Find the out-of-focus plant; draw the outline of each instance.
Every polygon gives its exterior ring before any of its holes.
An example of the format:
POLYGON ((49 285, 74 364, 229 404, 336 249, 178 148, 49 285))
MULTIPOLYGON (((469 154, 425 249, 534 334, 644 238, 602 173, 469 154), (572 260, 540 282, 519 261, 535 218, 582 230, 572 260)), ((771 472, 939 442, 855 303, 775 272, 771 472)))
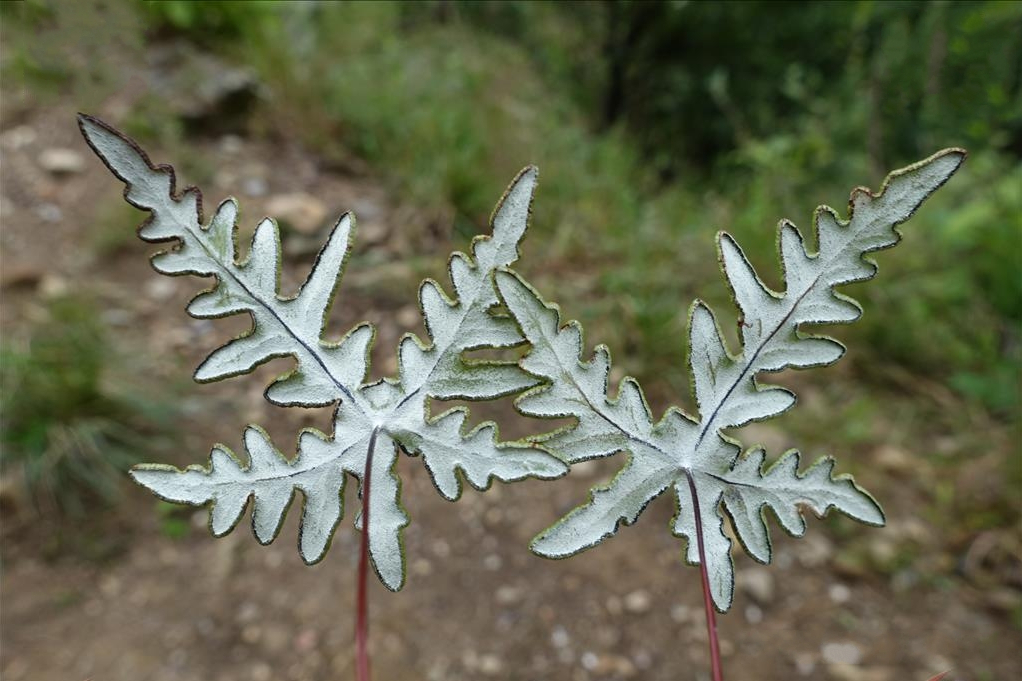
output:
POLYGON ((111 351, 94 305, 78 295, 54 298, 46 307, 44 319, 34 329, 22 348, 8 338, 0 351, 2 445, 3 474, 22 478, 28 496, 40 512, 56 511, 79 515, 96 504, 115 501, 125 480, 125 469, 143 446, 151 449, 151 440, 145 433, 153 428, 155 411, 146 408, 146 400, 128 399, 109 390, 104 382, 111 351))

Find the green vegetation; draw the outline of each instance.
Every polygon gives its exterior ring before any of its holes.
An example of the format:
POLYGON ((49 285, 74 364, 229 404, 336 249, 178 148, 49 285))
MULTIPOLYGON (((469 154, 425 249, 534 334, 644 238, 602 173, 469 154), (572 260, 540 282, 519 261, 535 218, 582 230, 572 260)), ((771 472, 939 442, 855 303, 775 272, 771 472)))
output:
POLYGON ((139 448, 148 447, 151 439, 143 436, 143 430, 159 416, 146 401, 115 396, 103 383, 112 356, 94 306, 81 297, 59 297, 49 302, 44 319, 35 326, 24 348, 14 347, 8 338, 0 350, 0 377, 3 388, 0 416, 2 423, 2 473, 20 477, 33 504, 40 511, 81 515, 86 509, 116 500, 127 469, 136 459, 139 448))

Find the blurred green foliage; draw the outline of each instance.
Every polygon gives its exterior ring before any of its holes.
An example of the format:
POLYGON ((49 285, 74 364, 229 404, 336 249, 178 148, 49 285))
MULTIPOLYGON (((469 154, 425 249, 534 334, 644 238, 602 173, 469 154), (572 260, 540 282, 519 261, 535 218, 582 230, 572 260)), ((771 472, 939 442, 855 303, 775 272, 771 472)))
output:
POLYGON ((909 244, 881 257, 893 274, 855 293, 864 299, 866 318, 841 335, 870 349, 859 353, 879 380, 892 363, 946 381, 963 395, 1006 417, 1018 407, 1022 305, 1022 4, 997 2, 861 2, 838 3, 430 2, 408 3, 147 3, 148 18, 163 30, 194 38, 256 68, 273 94, 269 116, 327 156, 355 153, 375 165, 413 205, 453 208, 457 230, 468 232, 487 216, 494 194, 527 162, 542 170, 537 242, 545 245, 523 265, 560 294, 597 334, 648 374, 680 361, 687 303, 696 294, 716 304, 726 303, 708 234, 723 227, 736 235, 767 281, 780 286, 773 245, 776 220, 788 216, 810 231, 809 206, 824 202, 842 209, 852 185, 879 186, 885 172, 952 144, 970 148, 970 163, 927 214, 925 235, 911 234, 909 244))
MULTIPOLYGON (((781 285, 773 245, 777 220, 786 216, 811 233, 811 207, 822 202, 841 209, 856 184, 878 188, 885 173, 952 144, 968 147, 971 159, 939 199, 924 207, 925 221, 910 225, 906 245, 881 255, 881 280, 851 292, 865 303, 865 319, 839 333, 849 343, 863 377, 884 382, 893 367, 940 382, 1001 418, 1017 416, 1022 303, 1022 4, 990 1, 797 3, 482 2, 199 3, 174 0, 130 5, 142 27, 148 41, 184 40, 255 70, 267 92, 249 132, 298 138, 327 163, 361 157, 424 217, 453 215, 458 240, 486 219, 495 195, 528 162, 542 168, 539 208, 522 270, 561 300, 638 373, 650 376, 653 396, 685 391, 684 372, 662 370, 681 365, 687 306, 695 296, 730 311, 709 235, 722 228, 735 234, 766 282, 781 285)), ((5 23, 33 29, 7 32, 8 41, 59 23, 63 5, 36 0, 15 8, 3 6, 5 23)), ((124 118, 135 133, 182 130, 158 99, 140 97, 124 118)), ((47 82, 52 74, 32 76, 34 62, 60 69, 59 51, 27 47, 5 51, 4 74, 47 82)), ((96 80, 93 66, 69 77, 96 80)), ((105 8, 99 18, 120 26, 105 8)))
POLYGON ((128 468, 137 461, 139 451, 151 450, 154 441, 145 435, 161 417, 161 410, 146 400, 113 395, 103 382, 112 356, 94 305, 81 296, 62 296, 48 302, 43 319, 34 327, 23 348, 6 337, 0 351, 2 454, 0 461, 4 475, 20 476, 29 497, 38 511, 67 513, 78 516, 99 504, 116 500, 128 468))

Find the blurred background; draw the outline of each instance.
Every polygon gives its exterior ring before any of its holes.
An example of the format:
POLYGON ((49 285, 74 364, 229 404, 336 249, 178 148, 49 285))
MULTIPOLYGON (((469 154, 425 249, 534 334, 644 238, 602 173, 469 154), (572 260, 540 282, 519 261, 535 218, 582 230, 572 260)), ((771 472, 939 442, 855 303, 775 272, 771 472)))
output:
MULTIPOLYGON (((886 174, 950 145, 969 149, 967 165, 906 225, 904 243, 880 256, 877 280, 847 289, 866 309, 861 321, 832 331, 850 350, 835 367, 780 376, 801 398, 797 409, 739 434, 775 457, 794 446, 812 458, 829 453, 885 506, 890 525, 881 531, 829 516, 796 541, 775 527, 775 564, 764 568, 739 555, 736 606, 719 620, 728 678, 893 681, 953 670, 948 679, 991 681, 1022 676, 1018 644, 1022 620, 1022 459, 1019 448, 1019 370, 1022 303, 1022 4, 1008 2, 668 3, 484 2, 350 3, 29 1, 0 4, 0 244, 2 412, 2 615, 0 671, 5 679, 351 679, 356 535, 343 523, 325 562, 307 569, 294 548, 298 513, 290 513, 281 540, 260 548, 243 527, 223 540, 208 537, 204 511, 162 504, 126 480, 134 462, 203 463, 213 441, 239 449, 244 423, 259 422, 286 449, 302 426, 329 428, 330 410, 284 410, 266 405, 260 392, 289 362, 275 359, 251 376, 199 387, 189 374, 210 350, 248 327, 245 319, 193 321, 182 308, 205 283, 157 276, 144 260, 153 249, 133 237, 142 215, 121 201, 121 186, 90 153, 77 132, 75 112, 96 114, 135 137, 157 162, 174 163, 181 183, 202 187, 208 207, 233 194, 242 202, 242 240, 264 214, 279 218, 285 233, 285 292, 302 280, 337 214, 354 210, 360 234, 329 328, 339 334, 363 318, 379 325, 373 375, 394 373, 393 346, 404 331, 421 331, 414 291, 423 275, 445 280, 444 260, 484 228, 496 199, 523 165, 539 165, 540 184, 519 270, 615 354, 615 376, 637 376, 657 414, 672 403, 691 410, 683 342, 687 309, 695 296, 711 303, 728 331, 737 317, 717 267, 714 234, 723 228, 736 236, 766 282, 781 288, 774 243, 777 220, 790 217, 808 236, 815 205, 845 209, 851 187, 879 188, 886 174)), ((619 457, 581 466, 560 483, 524 482, 443 502, 416 459, 401 461, 410 580, 399 595, 372 585, 373 644, 376 679, 709 679, 697 571, 681 562, 682 544, 663 529, 674 509, 662 498, 613 540, 568 561, 546 562, 527 553, 527 541, 620 467, 619 457)), ((504 404, 476 412, 499 421, 508 437, 535 429, 504 404)))

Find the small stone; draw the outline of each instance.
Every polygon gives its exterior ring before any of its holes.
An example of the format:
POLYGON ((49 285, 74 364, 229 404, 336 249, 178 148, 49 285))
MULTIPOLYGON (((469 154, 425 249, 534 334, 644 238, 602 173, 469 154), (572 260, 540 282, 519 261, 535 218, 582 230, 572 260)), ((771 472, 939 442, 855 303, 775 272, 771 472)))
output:
POLYGON ((847 602, 851 599, 852 593, 850 588, 843 584, 838 583, 830 586, 828 590, 828 594, 831 601, 837 604, 843 604, 847 602))
POLYGON ((412 570, 416 575, 423 576, 429 576, 432 572, 432 565, 428 559, 420 558, 414 561, 412 565, 412 570))
POLYGON ((248 177, 243 179, 241 185, 243 193, 250 197, 261 197, 267 194, 268 190, 268 185, 265 179, 261 177, 248 177))
POLYGON ((566 630, 561 626, 556 626, 551 633, 550 638, 552 645, 556 648, 564 648, 568 646, 570 642, 570 636, 566 630))
POLYGON ((635 666, 629 659, 621 655, 607 654, 598 654, 591 651, 586 651, 580 657, 580 663, 583 668, 597 676, 615 675, 619 677, 627 678, 635 675, 636 671, 635 666))
POLYGON ((797 542, 795 551, 799 562, 803 567, 808 568, 820 567, 829 562, 834 553, 833 544, 819 533, 815 534, 809 533, 806 537, 797 542))
POLYGON ((381 243, 386 239, 388 232, 387 226, 381 222, 369 220, 363 220, 361 213, 356 212, 356 216, 360 218, 358 224, 358 236, 359 240, 362 245, 375 245, 381 243))
POLYGON ((83 155, 75 150, 66 148, 48 148, 41 152, 38 158, 39 165, 45 170, 55 175, 63 175, 80 173, 84 170, 85 162, 83 155))
POLYGON ((277 195, 269 199, 266 204, 266 210, 268 214, 301 234, 310 235, 315 234, 322 227, 327 215, 326 206, 318 199, 304 192, 277 195))
POLYGON ((499 554, 488 554, 483 560, 483 565, 487 570, 494 571, 500 570, 503 565, 503 560, 499 554))
POLYGON ((112 598, 117 596, 121 593, 122 587, 121 580, 116 577, 111 575, 102 579, 99 586, 100 591, 105 597, 112 598))
POLYGON ((272 668, 266 662, 259 662, 252 667, 251 674, 252 681, 269 681, 272 677, 272 668))
POLYGON ((503 662, 499 657, 493 654, 483 654, 478 659, 478 670, 485 675, 491 676, 495 676, 502 673, 503 669, 503 662))
POLYGON ((313 650, 317 647, 318 641, 318 635, 316 631, 312 629, 304 629, 295 636, 294 644, 297 651, 302 652, 308 652, 313 650))
POLYGON ((868 549, 870 557, 875 564, 881 567, 889 566, 896 560, 898 553, 898 547, 895 542, 877 532, 877 536, 873 537, 869 544, 868 549))
POLYGON ((159 301, 165 301, 172 297, 177 291, 177 285, 175 280, 164 276, 150 278, 144 286, 144 292, 149 297, 159 301))
POLYGON ((751 624, 759 624, 763 619, 763 612, 757 605, 751 604, 746 607, 744 612, 746 620, 751 624))
POLYGON ((417 306, 407 305, 400 308, 395 314, 395 318, 400 326, 406 329, 418 325, 420 320, 420 311, 417 306))
POLYGON ((46 299, 52 299, 61 297, 67 295, 70 287, 66 279, 52 274, 45 274, 41 281, 38 289, 41 296, 46 299))
POLYGON ((244 627, 241 634, 241 638, 246 644, 255 645, 259 642, 262 636, 262 628, 257 625, 253 624, 244 627))
POLYGON ((653 656, 647 649, 639 649, 632 655, 632 660, 637 668, 644 670, 652 669, 653 663, 653 656))
POLYGON ((795 654, 793 660, 797 671, 800 676, 810 676, 814 671, 816 667, 816 656, 812 653, 804 652, 795 654))
POLYGON ((894 677, 892 670, 884 667, 863 667, 856 665, 830 665, 827 670, 829 677, 835 681, 893 681, 894 677))
POLYGON ((48 202, 36 205, 35 212, 38 217, 45 222, 52 223, 60 223, 63 219, 63 213, 60 207, 53 203, 48 202))
POLYGON ((896 475, 905 475, 912 474, 914 470, 918 468, 917 464, 909 454, 900 448, 890 445, 883 445, 876 450, 874 456, 876 463, 884 470, 889 473, 896 475))
POLYGON ((36 131, 28 125, 19 125, 0 134, 0 145, 12 149, 19 149, 27 146, 33 143, 37 137, 36 131))
POLYGON ((690 606, 679 604, 677 604, 671 607, 670 613, 671 619, 675 622, 681 624, 688 622, 691 618, 692 612, 690 606))
POLYGON ((234 154, 240 152, 243 148, 243 141, 239 136, 232 134, 227 134, 220 138, 218 145, 221 152, 227 154, 234 154))
POLYGON ((821 654, 824 661, 829 664, 836 665, 856 665, 862 660, 862 652, 857 644, 850 642, 831 642, 824 644, 821 648, 821 654))
POLYGON ((502 585, 495 591, 495 599, 498 604, 505 605, 512 605, 521 601, 523 596, 523 589, 512 585, 502 585))
POLYGON ((235 617, 235 621, 240 624, 242 624, 255 621, 259 616, 259 606, 253 602, 245 602, 239 607, 235 617))
POLYGON ((641 614, 647 612, 650 608, 652 604, 652 598, 648 591, 640 589, 632 592, 625 596, 624 601, 625 609, 629 612, 635 614, 641 614))
POLYGON ((744 571, 739 575, 740 584, 743 591, 760 604, 767 604, 773 601, 775 594, 774 578, 770 571, 765 568, 752 568, 744 571))

